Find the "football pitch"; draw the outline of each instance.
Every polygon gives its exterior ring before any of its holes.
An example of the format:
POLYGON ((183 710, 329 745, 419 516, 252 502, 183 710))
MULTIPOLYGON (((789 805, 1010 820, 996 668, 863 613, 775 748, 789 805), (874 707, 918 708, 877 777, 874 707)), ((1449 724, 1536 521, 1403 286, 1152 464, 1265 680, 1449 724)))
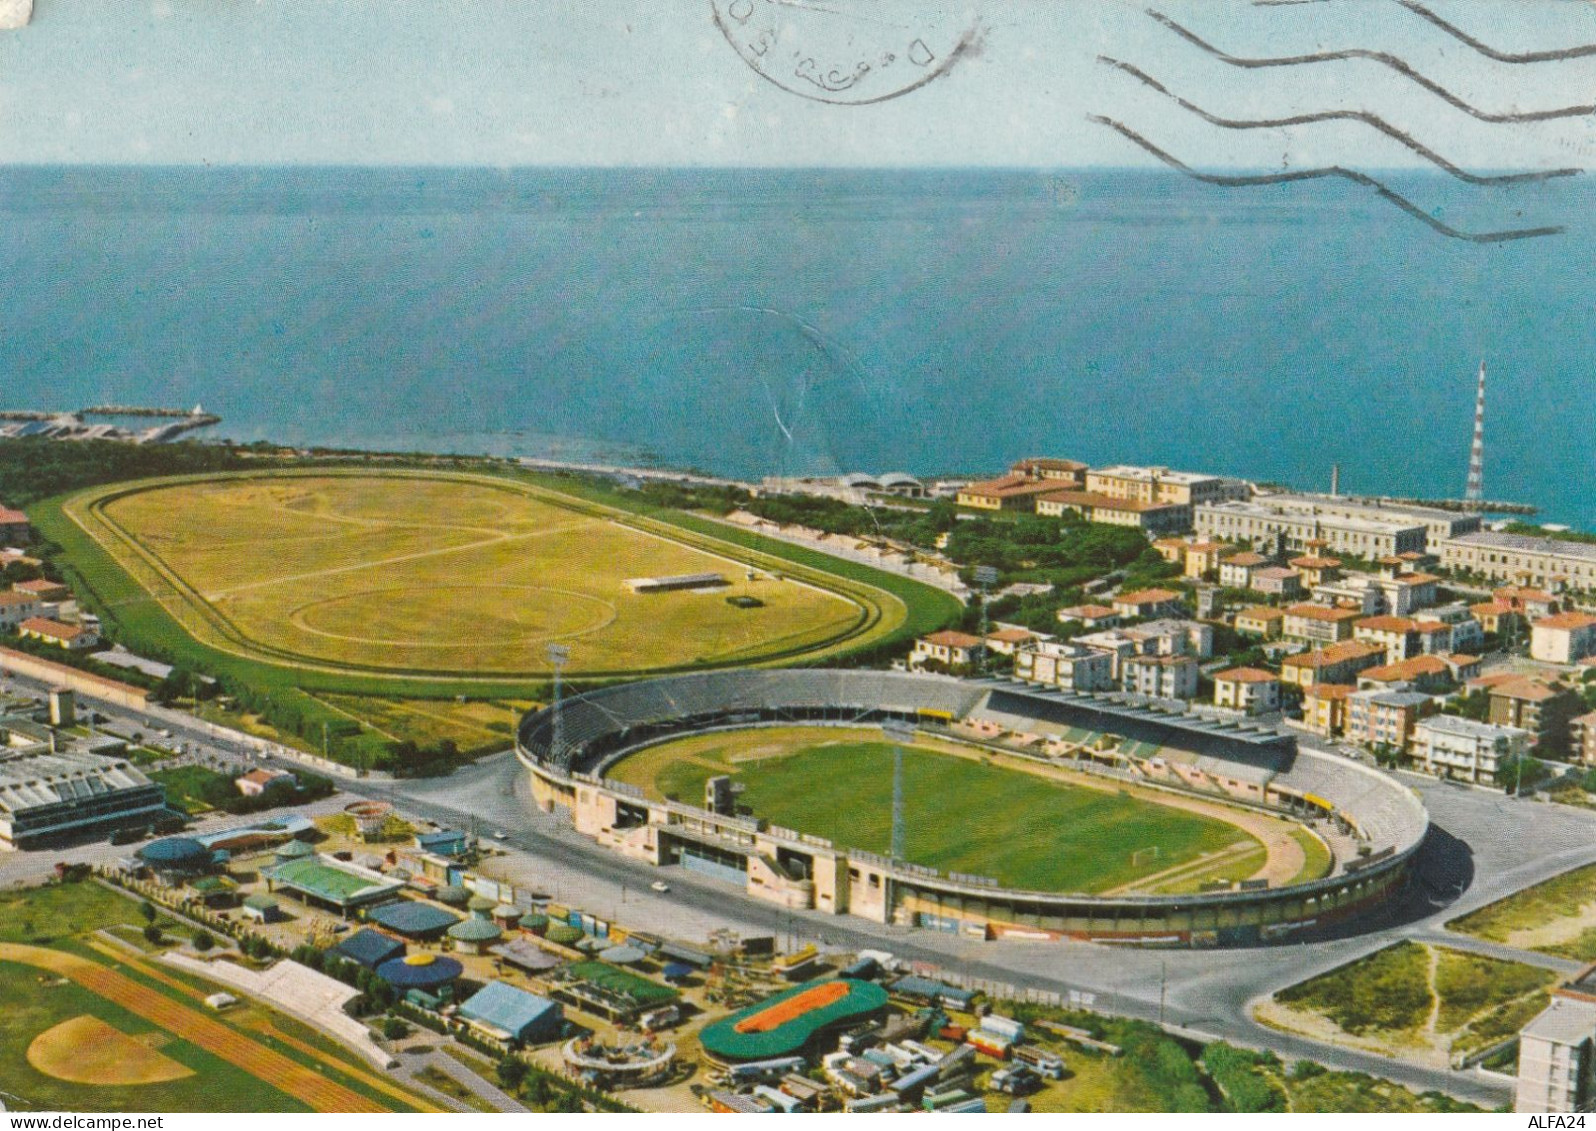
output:
MULTIPOLYGON (((1241 860, 1250 875, 1267 855, 1261 842, 1233 824, 1136 794, 1057 780, 928 745, 907 749, 904 762, 905 854, 909 862, 942 870, 990 877, 1009 888, 1092 894, 1203 868, 1202 860, 1213 859, 1217 877, 1241 860)), ((695 736, 645 749, 611 767, 608 777, 643 788, 649 795, 701 806, 707 779, 729 773, 744 788, 739 803, 772 823, 831 840, 838 845, 881 854, 889 852, 895 749, 872 730, 828 730, 794 727, 695 736)))
POLYGON ((154 605, 194 641, 237 658, 396 681, 447 678, 508 681, 547 675, 550 644, 569 648, 569 674, 599 676, 795 660, 880 640, 904 626, 905 601, 875 586, 661 521, 515 480, 461 473, 304 471, 165 480, 91 491, 67 501, 62 510, 134 584, 123 601, 106 601, 112 615, 136 627, 140 605, 154 605), (721 580, 698 588, 638 593, 623 584, 629 579, 714 574, 721 580))

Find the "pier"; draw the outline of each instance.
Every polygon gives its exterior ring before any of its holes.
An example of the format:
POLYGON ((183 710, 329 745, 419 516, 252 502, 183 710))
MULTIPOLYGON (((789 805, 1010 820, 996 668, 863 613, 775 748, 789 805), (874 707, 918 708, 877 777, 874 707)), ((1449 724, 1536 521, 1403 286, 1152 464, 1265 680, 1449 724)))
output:
POLYGON ((191 409, 112 404, 94 406, 74 411, 0 410, 0 438, 18 438, 36 436, 61 440, 101 439, 140 444, 170 442, 190 432, 219 424, 222 417, 206 412, 200 404, 191 409), (117 418, 146 419, 164 422, 137 429, 124 427, 111 423, 91 423, 88 418, 117 418))

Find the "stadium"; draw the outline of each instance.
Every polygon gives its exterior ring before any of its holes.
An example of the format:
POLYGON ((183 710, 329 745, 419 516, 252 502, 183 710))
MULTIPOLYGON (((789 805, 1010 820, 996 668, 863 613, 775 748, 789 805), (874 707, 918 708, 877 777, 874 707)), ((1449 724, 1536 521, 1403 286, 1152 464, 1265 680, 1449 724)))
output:
MULTIPOLYGON (((983 938, 1088 939, 1150 945, 1228 946, 1286 939, 1364 913, 1400 891, 1429 822, 1418 796, 1381 772, 1333 755, 1299 746, 1289 734, 1187 714, 1154 701, 1039 689, 1009 680, 963 680, 934 675, 818 670, 715 672, 669 677, 590 691, 523 718, 517 746, 539 808, 566 813, 577 830, 627 857, 714 876, 765 902, 983 938), (658 794, 614 775, 629 760, 692 736, 720 736, 733 743, 750 735, 805 727, 818 745, 834 732, 908 723, 914 743, 964 750, 970 772, 1008 773, 1012 767, 1055 779, 1048 788, 1091 789, 1148 817, 1161 805, 1183 818, 1195 810, 1241 828, 1289 826, 1328 853, 1322 868, 1207 880, 1192 890, 1162 890, 1150 879, 1168 871, 1156 844, 1126 843, 1124 821, 1110 822, 1084 841, 1066 825, 1015 818, 1001 807, 977 816, 1000 832, 993 843, 1077 860, 1081 882, 1033 887, 1002 876, 928 865, 913 854, 866 849, 747 811, 723 774, 709 778, 702 805, 658 794), (1144 874, 1113 884, 1091 882, 1092 867, 1123 869, 1129 860, 1144 874)), ((931 818, 963 798, 929 797, 931 818)), ((894 782, 892 809, 903 800, 894 782)))

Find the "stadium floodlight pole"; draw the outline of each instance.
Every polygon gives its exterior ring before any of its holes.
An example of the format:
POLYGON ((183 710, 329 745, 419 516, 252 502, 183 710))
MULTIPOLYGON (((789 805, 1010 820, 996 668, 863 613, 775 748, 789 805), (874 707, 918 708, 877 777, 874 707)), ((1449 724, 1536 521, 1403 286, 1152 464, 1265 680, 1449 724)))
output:
POLYGON ((894 744, 894 769, 892 799, 890 857, 896 861, 902 861, 906 854, 906 835, 903 774, 904 747, 912 743, 916 732, 914 725, 904 720, 888 719, 883 722, 882 729, 888 740, 894 744))
POLYGON ((563 739, 563 722, 561 708, 561 675, 563 667, 569 659, 569 646, 551 642, 547 648, 547 658, 553 669, 552 733, 551 738, 551 759, 555 764, 563 767, 564 744, 563 739))
POLYGON ((997 582, 999 575, 995 567, 982 565, 975 568, 974 577, 981 588, 981 641, 979 652, 983 669, 987 656, 987 646, 986 642, 989 628, 988 617, 988 587, 997 582))

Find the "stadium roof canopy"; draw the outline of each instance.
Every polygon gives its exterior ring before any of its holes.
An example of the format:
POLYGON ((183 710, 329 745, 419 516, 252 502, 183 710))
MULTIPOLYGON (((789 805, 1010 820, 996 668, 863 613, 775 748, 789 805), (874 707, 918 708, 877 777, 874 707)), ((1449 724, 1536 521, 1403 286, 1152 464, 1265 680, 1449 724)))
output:
POLYGON ((460 921, 459 917, 445 910, 424 903, 413 901, 400 901, 374 908, 369 914, 370 919, 382 926, 408 936, 418 937, 439 934, 460 921))
POLYGON ((745 1061, 769 1059, 798 1053, 818 1032, 883 1009, 889 999, 886 991, 874 983, 841 979, 822 978, 798 985, 730 1015, 704 1029, 699 1040, 709 1053, 730 1060, 745 1061))

